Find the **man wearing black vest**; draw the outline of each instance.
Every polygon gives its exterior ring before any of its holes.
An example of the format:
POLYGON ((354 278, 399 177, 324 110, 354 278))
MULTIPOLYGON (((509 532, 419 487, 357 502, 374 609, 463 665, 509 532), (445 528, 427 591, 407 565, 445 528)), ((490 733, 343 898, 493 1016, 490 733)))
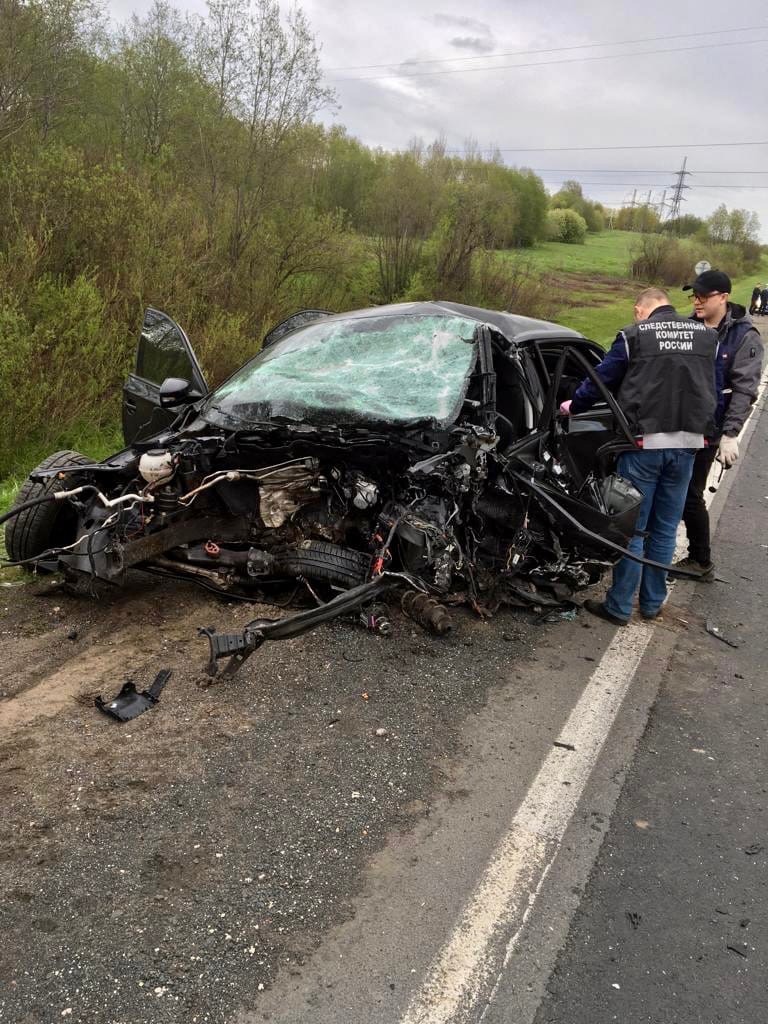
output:
MULTIPOLYGON (((667 565, 674 554, 677 527, 680 521, 697 450, 705 447, 705 437, 712 434, 717 401, 715 375, 717 334, 703 323, 678 315, 664 291, 652 287, 639 294, 634 307, 635 322, 618 333, 613 345, 595 371, 617 397, 637 439, 637 450, 622 454, 618 461, 618 473, 631 482, 644 495, 630 551, 667 565)), ((618 625, 628 625, 638 585, 640 613, 644 619, 656 619, 667 596, 665 571, 624 558, 614 567, 612 584, 603 602, 588 600, 583 606, 597 616, 618 625)), ((592 380, 584 379, 571 400, 560 407, 562 415, 584 413, 601 398, 592 380)))
POLYGON ((731 280, 726 274, 718 270, 709 270, 699 275, 692 284, 683 287, 693 293, 694 318, 717 331, 719 343, 717 362, 718 403, 715 418, 715 432, 710 438, 710 445, 697 453, 683 513, 689 547, 688 556, 676 564, 682 568, 700 573, 701 579, 707 582, 714 581, 715 569, 711 559, 709 516, 703 493, 715 457, 728 469, 739 457, 738 436, 746 421, 756 398, 762 372, 763 343, 744 306, 730 302, 731 280))

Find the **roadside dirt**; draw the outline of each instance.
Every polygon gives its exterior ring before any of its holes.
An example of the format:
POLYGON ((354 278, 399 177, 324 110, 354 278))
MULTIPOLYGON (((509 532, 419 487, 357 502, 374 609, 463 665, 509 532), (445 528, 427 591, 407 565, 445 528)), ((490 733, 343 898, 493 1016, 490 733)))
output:
POLYGON ((240 1006, 255 1007, 279 969, 296 970, 327 928, 348 916, 364 865, 389 836, 429 814, 433 796, 450 797, 462 721, 484 703, 488 689, 516 675, 525 694, 525 664, 544 629, 521 613, 501 613, 490 625, 458 611, 456 631, 437 640, 395 613, 393 638, 378 638, 347 620, 292 641, 265 645, 233 678, 214 683, 203 673, 208 645, 195 634, 201 624, 233 632, 255 615, 275 614, 274 607, 227 604, 194 589, 136 574, 127 588, 98 603, 54 593, 36 597, 37 585, 0 590, 0 765, 2 900, 0 907, 0 1021, 28 1024, 65 1020, 102 1024, 232 1022, 240 1006), (165 666, 174 672, 157 708, 122 726, 101 715, 92 704, 96 694, 113 695, 130 675, 141 690, 165 666))

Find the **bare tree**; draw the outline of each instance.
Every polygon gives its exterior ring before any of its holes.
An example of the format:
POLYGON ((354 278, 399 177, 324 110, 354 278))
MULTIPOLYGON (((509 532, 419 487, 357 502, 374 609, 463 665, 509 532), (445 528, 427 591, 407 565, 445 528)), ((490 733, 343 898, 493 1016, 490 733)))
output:
POLYGON ((235 268, 266 213, 280 196, 281 164, 290 148, 300 142, 299 128, 307 125, 320 108, 333 102, 333 92, 323 86, 318 49, 305 16, 299 8, 292 8, 283 24, 276 0, 212 0, 207 24, 198 32, 198 67, 205 80, 215 88, 219 101, 218 124, 222 127, 227 116, 234 117, 245 130, 229 133, 226 166, 208 148, 212 199, 216 199, 220 189, 227 185, 230 197, 228 253, 231 267, 235 268))
POLYGON ((164 0, 156 0, 144 18, 134 15, 129 25, 120 33, 118 45, 118 61, 124 73, 122 112, 124 142, 138 146, 145 155, 155 159, 170 141, 177 126, 180 110, 187 106, 190 77, 188 71, 189 29, 177 11, 164 0))

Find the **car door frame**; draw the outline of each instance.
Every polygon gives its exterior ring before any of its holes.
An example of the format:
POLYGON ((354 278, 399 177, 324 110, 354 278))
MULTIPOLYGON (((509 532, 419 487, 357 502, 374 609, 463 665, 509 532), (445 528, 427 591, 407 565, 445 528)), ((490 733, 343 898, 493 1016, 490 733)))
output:
MULTIPOLYGON (((123 387, 122 422, 125 443, 129 446, 136 441, 150 438, 172 425, 179 415, 179 407, 165 408, 160 405, 160 389, 164 380, 171 376, 176 376, 189 381, 192 387, 190 394, 193 403, 207 396, 209 389, 195 352, 184 330, 170 317, 162 311, 150 307, 145 310, 140 338, 137 344, 133 371, 129 375, 123 387), (167 341, 169 337, 175 341, 178 352, 174 372, 165 374, 162 381, 146 375, 145 364, 152 361, 144 358, 153 351, 152 333, 159 325, 165 325, 166 333, 161 337, 167 341)), ((159 353, 161 347, 156 343, 153 348, 159 353)))
POLYGON ((596 367, 605 355, 605 351, 589 339, 578 337, 548 337, 529 339, 527 343, 532 350, 531 358, 539 375, 544 397, 537 431, 543 434, 549 434, 566 459, 577 481, 583 482, 591 459, 593 467, 602 477, 608 473, 610 459, 620 452, 635 449, 636 443, 629 424, 616 399, 595 372, 596 367), (583 371, 583 378, 589 377, 604 399, 586 412, 564 418, 558 417, 557 392, 565 360, 569 355, 577 361, 583 371), (557 379, 549 372, 541 347, 559 350, 556 367, 557 379))

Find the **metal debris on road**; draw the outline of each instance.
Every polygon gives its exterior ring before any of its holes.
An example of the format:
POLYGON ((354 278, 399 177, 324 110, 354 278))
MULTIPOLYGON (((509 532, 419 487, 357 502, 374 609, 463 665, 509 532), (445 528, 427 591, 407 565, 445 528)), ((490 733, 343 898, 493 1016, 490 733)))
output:
POLYGON ((439 635, 443 635, 453 629, 453 624, 446 607, 424 593, 409 590, 404 593, 401 600, 401 607, 404 613, 424 628, 439 635))
POLYGON ((744 943, 730 943, 732 944, 727 944, 726 949, 734 953, 740 957, 746 959, 748 958, 748 953, 749 947, 744 943))

